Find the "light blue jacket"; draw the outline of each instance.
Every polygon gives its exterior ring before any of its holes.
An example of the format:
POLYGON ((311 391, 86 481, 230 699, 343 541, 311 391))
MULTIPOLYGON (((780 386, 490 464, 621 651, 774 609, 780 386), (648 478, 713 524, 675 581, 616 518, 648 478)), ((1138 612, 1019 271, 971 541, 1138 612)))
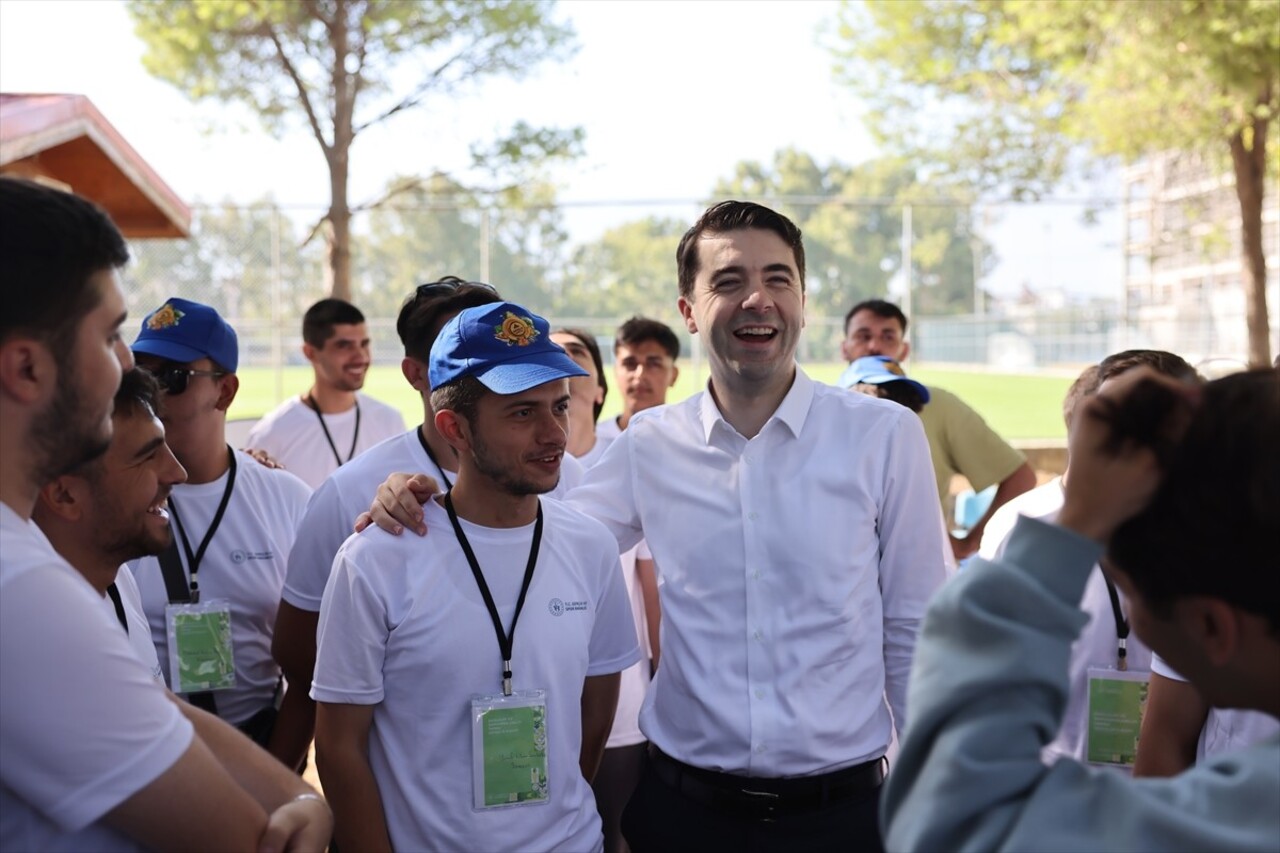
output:
POLYGON ((1280 736, 1246 750, 1219 756, 1172 779, 1134 779, 1062 760, 1049 767, 1041 763, 1040 750, 1058 731, 1067 697, 1069 648, 1087 619, 1077 606, 1090 571, 1102 553, 1099 545, 1070 531, 1029 518, 1020 518, 1001 560, 978 560, 938 593, 927 614, 918 643, 908 696, 912 714, 897 764, 889 776, 881 809, 890 851, 994 850, 1037 851, 1280 850, 1280 736))

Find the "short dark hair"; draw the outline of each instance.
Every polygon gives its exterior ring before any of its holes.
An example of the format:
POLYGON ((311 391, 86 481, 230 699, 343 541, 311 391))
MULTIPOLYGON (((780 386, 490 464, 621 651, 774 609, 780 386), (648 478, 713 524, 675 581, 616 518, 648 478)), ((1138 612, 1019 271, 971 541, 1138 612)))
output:
POLYGON ((1100 383, 1097 378, 1099 367, 1095 365, 1090 365, 1085 368, 1068 389, 1063 401, 1062 411, 1065 424, 1070 428, 1074 419, 1075 412, 1082 400, 1096 391, 1100 383))
POLYGON ((604 370, 602 355, 595 337, 588 331, 578 328, 561 327, 552 330, 552 334, 568 334, 578 339, 587 349, 596 368, 598 386, 602 389, 601 400, 593 405, 593 421, 598 421, 609 388, 604 370))
POLYGON ((856 392, 889 400, 905 407, 918 414, 922 411, 926 404, 924 397, 911 383, 903 381, 893 381, 879 384, 863 383, 857 383, 850 389, 856 392))
POLYGON ((1179 356, 1167 351, 1147 349, 1131 349, 1109 355, 1099 362, 1094 392, 1107 380, 1138 367, 1148 366, 1157 372, 1175 379, 1187 381, 1200 381, 1201 379, 1194 367, 1179 356))
POLYGON ((0 177, 0 268, 4 281, 5 307, 0 313, 0 342, 18 333, 34 336, 49 345, 59 359, 74 350, 75 334, 82 318, 97 306, 101 296, 89 281, 97 273, 122 267, 130 259, 126 241, 106 213, 94 203, 72 194, 23 179, 0 177))
POLYGON ((856 304, 846 313, 844 321, 844 332, 848 332, 849 323, 857 313, 866 310, 883 319, 895 319, 899 321, 904 336, 908 327, 908 318, 898 305, 885 300, 876 298, 865 300, 856 304))
POLYGON ((430 399, 433 412, 439 412, 445 410, 453 411, 474 425, 479 401, 487 394, 493 393, 473 375, 466 375, 432 390, 430 399))
POLYGON ((396 328, 407 356, 429 364, 431 348, 446 318, 468 308, 501 301, 501 297, 491 285, 480 282, 470 282, 450 274, 436 281, 419 285, 406 300, 399 313, 396 328))
POLYGON ((162 399, 158 382, 150 371, 136 366, 122 374, 121 384, 114 398, 114 414, 123 414, 132 416, 140 411, 158 417, 162 410, 162 399))
POLYGON ((674 362, 680 355, 680 342, 673 329, 660 321, 636 315, 621 323, 616 332, 614 342, 615 352, 619 346, 632 347, 652 340, 664 349, 674 362))
MULTIPOLYGON (((1150 605, 1166 612, 1176 599, 1194 595, 1212 596, 1267 619, 1273 632, 1280 633, 1280 564, 1276 559, 1275 519, 1280 496, 1280 373, 1270 367, 1227 376, 1203 385, 1198 404, 1182 437, 1174 442, 1164 465, 1164 476, 1147 508, 1118 528, 1107 549, 1111 559, 1131 580, 1150 605)), ((1150 408, 1152 394, 1145 394, 1142 403, 1150 408)), ((1174 393, 1160 386, 1159 392, 1171 398, 1174 393)))
POLYGON ((699 270, 698 241, 705 233, 717 234, 750 229, 768 230, 778 235, 793 251, 802 292, 805 286, 805 258, 801 231, 789 218, 771 209, 752 202, 724 200, 708 208, 682 237, 677 248, 676 255, 680 296, 688 299, 692 297, 695 279, 699 270))
POLYGON ((303 340, 314 347, 322 348, 327 340, 334 335, 336 325, 353 325, 365 323, 365 316, 357 307, 345 301, 327 297, 315 303, 304 314, 302 329, 303 340))

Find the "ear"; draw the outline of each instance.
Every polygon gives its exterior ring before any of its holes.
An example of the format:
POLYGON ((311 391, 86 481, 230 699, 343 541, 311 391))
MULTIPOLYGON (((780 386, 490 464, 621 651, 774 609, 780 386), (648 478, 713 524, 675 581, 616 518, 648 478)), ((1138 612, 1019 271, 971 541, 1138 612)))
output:
POLYGON ((841 356, 844 361, 850 363, 854 360, 852 354, 852 347, 846 335, 846 338, 842 339, 839 346, 841 356))
POLYGON ((680 372, 678 366, 673 364, 671 371, 671 379, 668 387, 674 387, 678 379, 680 372))
POLYGON ((431 390, 426 365, 414 358, 406 357, 401 362, 402 373, 409 384, 421 394, 429 395, 431 390))
POLYGON ((435 426, 438 433, 460 454, 471 450, 470 427, 465 418, 452 410, 443 410, 435 413, 435 426))
POLYGON ((1221 599, 1208 596, 1192 596, 1179 603, 1184 611, 1183 617, 1195 641, 1209 662, 1218 667, 1224 666, 1231 662, 1240 649, 1241 631, 1240 616, 1235 607, 1221 599))
POLYGON ((57 384, 56 362, 47 347, 36 339, 14 336, 0 347, 0 389, 5 397, 25 406, 35 406, 51 395, 57 384))
POLYGON ((604 387, 598 384, 597 384, 594 396, 593 397, 593 403, 596 405, 600 405, 604 402, 606 391, 604 387))
POLYGON ((692 334, 698 334, 697 324, 692 312, 693 304, 692 300, 682 296, 678 298, 677 306, 685 322, 687 330, 692 334))
POLYGON ((910 354, 911 345, 909 341, 903 341, 900 359, 896 359, 900 362, 906 361, 910 354))
POLYGON ((316 357, 316 349, 310 344, 304 342, 302 346, 302 352, 305 358, 310 362, 314 362, 316 357))
POLYGON ((38 494, 38 505, 44 510, 68 522, 78 522, 82 517, 89 499, 83 488, 84 483, 81 478, 68 475, 63 475, 42 487, 38 494))
POLYGON ((219 378, 219 396, 215 405, 217 409, 224 412, 228 410, 238 392, 239 383, 238 378, 235 374, 228 374, 219 378))

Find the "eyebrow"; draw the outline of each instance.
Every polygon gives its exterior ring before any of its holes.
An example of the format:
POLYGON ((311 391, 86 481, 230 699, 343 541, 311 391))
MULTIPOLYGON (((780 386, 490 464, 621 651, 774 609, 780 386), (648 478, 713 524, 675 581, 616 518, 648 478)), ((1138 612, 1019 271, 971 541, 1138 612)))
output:
POLYGON ((165 438, 157 436, 145 444, 134 453, 130 461, 135 462, 145 458, 149 455, 165 442, 165 438))
MULTIPOLYGON (((762 271, 766 273, 775 272, 784 272, 794 277, 797 273, 791 265, 784 263, 775 263, 766 265, 762 271)), ((712 278, 727 274, 745 275, 746 271, 745 267, 741 265, 731 265, 713 271, 712 278)))

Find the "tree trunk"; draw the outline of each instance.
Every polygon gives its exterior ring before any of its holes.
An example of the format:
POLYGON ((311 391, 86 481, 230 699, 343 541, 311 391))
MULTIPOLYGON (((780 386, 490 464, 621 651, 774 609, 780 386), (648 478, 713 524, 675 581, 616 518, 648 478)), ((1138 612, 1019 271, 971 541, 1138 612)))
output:
POLYGON ((1237 131, 1229 138, 1236 183, 1236 191, 1241 211, 1242 279, 1245 294, 1248 341, 1248 361, 1252 368, 1271 366, 1271 347, 1266 288, 1266 265, 1262 237, 1262 215, 1265 187, 1267 124, 1265 119, 1256 118, 1251 122, 1252 146, 1246 146, 1243 130, 1237 131))
POLYGON ((331 276, 330 297, 351 302, 351 268, 350 235, 351 213, 348 200, 348 183, 347 150, 335 150, 333 160, 330 164, 331 204, 328 214, 330 227, 328 233, 327 250, 329 271, 331 276))

